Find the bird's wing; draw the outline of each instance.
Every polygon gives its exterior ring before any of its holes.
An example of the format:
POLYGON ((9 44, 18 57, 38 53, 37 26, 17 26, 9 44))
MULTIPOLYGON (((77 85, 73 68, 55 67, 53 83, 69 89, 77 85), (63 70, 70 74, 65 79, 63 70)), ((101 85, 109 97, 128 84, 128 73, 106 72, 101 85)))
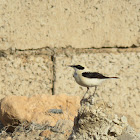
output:
POLYGON ((108 77, 107 77, 97 72, 84 72, 83 71, 82 76, 88 78, 92 78, 103 79, 110 78, 108 77))

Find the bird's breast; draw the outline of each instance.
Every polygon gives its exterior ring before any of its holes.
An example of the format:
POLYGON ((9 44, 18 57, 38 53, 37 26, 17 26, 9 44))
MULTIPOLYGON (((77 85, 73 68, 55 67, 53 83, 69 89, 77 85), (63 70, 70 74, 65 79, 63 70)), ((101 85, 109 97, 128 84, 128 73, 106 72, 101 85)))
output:
POLYGON ((78 84, 80 83, 80 79, 77 73, 73 73, 75 74, 73 76, 78 84))
POLYGON ((75 72, 73 76, 75 79, 75 80, 79 85, 87 87, 83 82, 81 79, 81 77, 75 72))

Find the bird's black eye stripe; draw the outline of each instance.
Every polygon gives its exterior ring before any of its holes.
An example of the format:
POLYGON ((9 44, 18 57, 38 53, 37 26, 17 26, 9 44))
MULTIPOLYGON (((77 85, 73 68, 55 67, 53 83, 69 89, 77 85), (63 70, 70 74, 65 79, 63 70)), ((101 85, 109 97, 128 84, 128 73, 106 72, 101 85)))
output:
POLYGON ((85 68, 83 66, 79 65, 75 65, 74 67, 80 70, 83 70, 85 68))
POLYGON ((83 66, 79 65, 68 65, 71 67, 81 70, 85 69, 83 66))

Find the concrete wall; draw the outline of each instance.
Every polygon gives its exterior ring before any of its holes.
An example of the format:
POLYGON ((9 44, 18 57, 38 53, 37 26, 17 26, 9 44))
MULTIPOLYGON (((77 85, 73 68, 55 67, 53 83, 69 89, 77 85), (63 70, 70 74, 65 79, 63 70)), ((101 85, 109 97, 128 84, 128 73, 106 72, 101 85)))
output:
MULTIPOLYGON (((86 89, 76 84, 72 76, 73 70, 66 66, 70 64, 84 64, 94 71, 100 72, 108 76, 117 76, 121 79, 114 80, 110 80, 100 86, 97 91, 101 98, 109 103, 113 107, 115 112, 126 115, 133 126, 140 132, 140 100, 140 37, 140 12, 139 10, 140 0, 101 0, 79 0, 81 1, 69 0, 66 1, 62 0, 57 1, 45 0, 1 0, 0 3, 0 99, 8 95, 26 95, 28 96, 36 94, 58 94, 62 93, 73 94, 81 96, 85 93, 86 89)), ((90 93, 94 92, 94 88, 90 88, 90 93)))
POLYGON ((0 3, 0 49, 7 49, 11 47, 13 48, 22 49, 41 48, 46 46, 55 47, 65 47, 70 45, 76 48, 80 48, 101 47, 105 46, 109 47, 120 46, 130 46, 134 45, 139 46, 140 44, 140 34, 139 30, 140 26, 140 16, 139 7, 140 1, 138 0, 88 0, 82 0, 78 1, 74 0, 26 0, 1 0, 0 3))

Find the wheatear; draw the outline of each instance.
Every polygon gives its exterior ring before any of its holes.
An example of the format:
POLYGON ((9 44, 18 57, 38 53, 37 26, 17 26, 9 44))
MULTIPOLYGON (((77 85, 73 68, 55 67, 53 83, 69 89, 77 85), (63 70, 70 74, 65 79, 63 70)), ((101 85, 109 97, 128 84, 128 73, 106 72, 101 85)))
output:
POLYGON ((74 77, 76 82, 80 85, 88 88, 87 89, 87 90, 85 94, 88 92, 90 86, 91 87, 95 87, 95 88, 94 95, 95 93, 98 85, 99 85, 104 81, 108 79, 118 79, 118 77, 107 77, 97 72, 93 72, 91 71, 87 68, 83 66, 79 65, 68 65, 73 68, 74 68, 75 71, 73 77, 74 77))

